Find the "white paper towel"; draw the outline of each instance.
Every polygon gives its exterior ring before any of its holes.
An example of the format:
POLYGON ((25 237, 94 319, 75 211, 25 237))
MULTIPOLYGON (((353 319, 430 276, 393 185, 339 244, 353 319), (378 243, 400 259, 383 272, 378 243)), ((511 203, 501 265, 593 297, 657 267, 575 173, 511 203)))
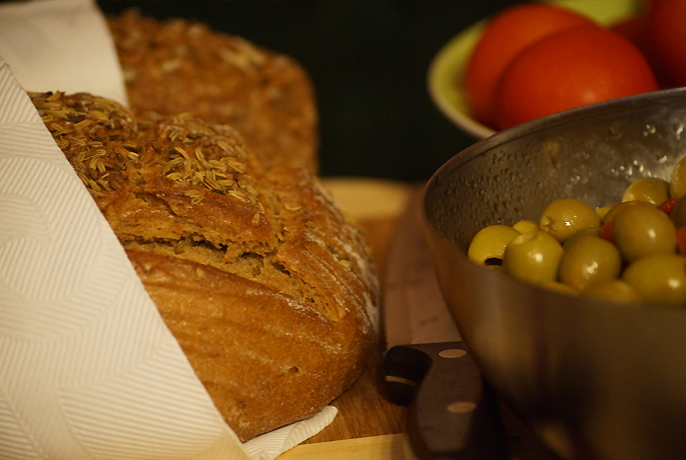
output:
POLYGON ((333 420, 337 410, 331 406, 312 418, 269 433, 242 445, 220 415, 142 285, 118 240, 44 125, 24 90, 88 91, 126 103, 125 89, 113 47, 103 17, 92 0, 44 0, 0 6, 0 458, 91 459, 239 459, 270 460, 321 430, 333 420))
POLYGON ((9 64, 15 76, 27 91, 58 90, 69 93, 84 91, 112 99, 124 105, 128 105, 123 78, 105 20, 94 1, 80 0, 44 0, 16 3, 5 3, 0 16, 0 55, 9 64))

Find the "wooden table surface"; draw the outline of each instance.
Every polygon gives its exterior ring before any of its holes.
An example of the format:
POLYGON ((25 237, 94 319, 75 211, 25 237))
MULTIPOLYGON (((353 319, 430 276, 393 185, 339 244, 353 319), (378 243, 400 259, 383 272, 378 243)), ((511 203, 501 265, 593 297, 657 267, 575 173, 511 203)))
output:
MULTIPOLYGON (((363 373, 351 388, 331 403, 340 410, 332 423, 318 434, 280 456, 278 460, 408 460, 403 433, 405 408, 391 403, 384 397, 381 383, 380 366, 383 350, 383 339, 371 357, 363 373)), ((362 178, 334 178, 324 180, 324 185, 332 194, 336 200, 358 223, 366 233, 372 250, 379 277, 383 287, 386 259, 397 219, 404 210, 411 192, 417 185, 362 178)), ((504 407, 502 413, 508 437, 508 445, 511 460, 561 460, 534 436, 532 432, 504 407)))

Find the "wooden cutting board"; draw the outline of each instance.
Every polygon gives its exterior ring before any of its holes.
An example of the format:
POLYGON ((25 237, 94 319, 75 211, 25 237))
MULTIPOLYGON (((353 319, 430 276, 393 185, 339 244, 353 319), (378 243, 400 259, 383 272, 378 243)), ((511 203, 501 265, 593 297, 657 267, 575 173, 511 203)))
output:
MULTIPOLYGON (((403 430, 405 408, 390 403, 382 393, 380 367, 383 351, 382 343, 371 357, 363 373, 353 386, 330 404, 340 409, 332 424, 318 434, 280 456, 277 460, 407 460, 403 430)), ((383 283, 388 251, 397 220, 404 211, 412 192, 417 189, 417 185, 365 178, 335 178, 323 180, 324 185, 332 194, 336 200, 366 232, 380 279, 383 283)), ((524 425, 503 407, 504 421, 510 442, 511 460, 560 460, 535 437, 529 428, 524 425)))
POLYGON ((312 443, 300 445, 281 455, 277 460, 398 460, 403 460, 407 458, 404 452, 404 439, 402 434, 393 434, 376 436, 318 443, 312 443))
MULTIPOLYGON (((331 403, 340 410, 333 422, 321 432, 278 458, 289 460, 369 459, 373 460, 402 459, 402 426, 405 409, 389 402, 382 393, 380 382, 380 361, 383 352, 382 343, 371 357, 363 373, 351 388, 331 403)), ((391 181, 362 178, 331 178, 322 180, 326 189, 331 192, 337 202, 365 231, 371 247, 379 278, 383 280, 386 256, 396 220, 403 211, 410 189, 410 185, 391 181)))

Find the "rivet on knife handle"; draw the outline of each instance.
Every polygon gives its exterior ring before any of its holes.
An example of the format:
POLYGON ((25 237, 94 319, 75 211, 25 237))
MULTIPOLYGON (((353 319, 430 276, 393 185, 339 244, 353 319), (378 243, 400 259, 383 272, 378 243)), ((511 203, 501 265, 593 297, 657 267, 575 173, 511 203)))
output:
POLYGON ((398 404, 409 405, 406 426, 407 441, 414 456, 420 460, 477 459, 507 459, 506 438, 500 415, 498 401, 484 381, 469 352, 461 341, 442 343, 420 344, 395 346, 388 351, 384 360, 384 370, 387 390, 392 401, 398 404))

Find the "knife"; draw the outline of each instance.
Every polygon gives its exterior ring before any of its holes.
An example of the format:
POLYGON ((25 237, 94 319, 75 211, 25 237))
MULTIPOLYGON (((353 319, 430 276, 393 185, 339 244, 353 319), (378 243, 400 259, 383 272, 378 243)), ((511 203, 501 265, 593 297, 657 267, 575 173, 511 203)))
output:
POLYGON ((386 351, 383 362, 386 396, 395 404, 408 406, 405 430, 406 451, 409 456, 420 460, 477 459, 504 459, 508 457, 506 437, 496 396, 483 380, 468 348, 463 342, 441 294, 424 234, 421 211, 423 186, 411 194, 405 211, 398 220, 388 255, 384 280, 383 326, 385 331, 386 351))

